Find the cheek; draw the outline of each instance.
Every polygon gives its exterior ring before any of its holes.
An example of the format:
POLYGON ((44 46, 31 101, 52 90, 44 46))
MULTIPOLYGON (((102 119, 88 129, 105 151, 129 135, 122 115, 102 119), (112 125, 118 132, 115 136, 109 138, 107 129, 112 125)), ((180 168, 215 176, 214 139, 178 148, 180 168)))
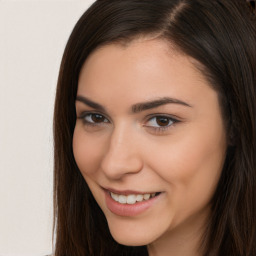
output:
POLYGON ((100 151, 101 147, 98 146, 98 139, 90 136, 86 136, 86 134, 82 128, 76 126, 74 131, 73 140, 73 151, 75 160, 79 169, 84 177, 87 175, 92 175, 99 167, 101 156, 102 155, 100 151))
POLYGON ((170 211, 175 211, 175 217, 173 220, 173 226, 179 223, 188 216, 192 216, 199 211, 202 212, 207 208, 214 193, 219 180, 225 157, 225 144, 221 139, 217 142, 216 137, 208 136, 197 135, 194 133, 175 140, 173 137, 171 142, 166 141, 167 145, 156 146, 154 149, 155 154, 150 163, 151 165, 151 169, 155 170, 164 182, 167 193, 171 206, 170 211))
POLYGON ((226 140, 224 131, 220 125, 220 129, 216 132, 216 130, 202 129, 194 129, 190 126, 190 131, 182 132, 179 135, 171 137, 160 144, 154 145, 154 152, 150 153, 155 155, 151 159, 150 165, 152 169, 157 170, 158 174, 166 183, 171 185, 171 188, 189 194, 194 191, 200 193, 205 193, 214 191, 220 176, 225 157, 226 145, 226 140))

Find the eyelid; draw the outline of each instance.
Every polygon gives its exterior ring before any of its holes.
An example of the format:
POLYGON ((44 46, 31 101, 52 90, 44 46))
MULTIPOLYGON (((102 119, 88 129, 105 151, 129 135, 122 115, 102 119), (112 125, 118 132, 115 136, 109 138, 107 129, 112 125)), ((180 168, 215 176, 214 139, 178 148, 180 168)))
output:
POLYGON ((76 119, 81 119, 83 123, 83 125, 88 126, 94 127, 98 127, 109 124, 110 123, 112 122, 106 117, 107 116, 103 114, 98 111, 97 112, 91 111, 84 111, 76 117, 78 118, 76 119), (96 123, 98 122, 91 122, 85 119, 88 115, 89 116, 91 115, 99 115, 103 117, 103 118, 107 120, 107 122, 103 121, 103 122, 96 123))
POLYGON ((79 119, 83 119, 86 115, 90 115, 91 113, 91 115, 96 114, 101 115, 105 118, 110 122, 112 122, 111 118, 106 114, 101 112, 102 111, 87 110, 85 111, 81 111, 80 114, 77 114, 77 118, 79 119))
MULTIPOLYGON (((168 114, 159 113, 155 113, 146 116, 142 126, 152 131, 152 133, 157 134, 161 134, 161 132, 164 136, 168 130, 173 128, 176 124, 182 121, 177 118, 177 116, 168 114), (147 125, 148 122, 154 118, 158 118, 159 117, 163 117, 169 119, 172 123, 165 126, 159 126, 147 125)), ((107 125, 112 122, 109 117, 105 114, 104 114, 99 111, 95 111, 91 110, 92 111, 84 111, 80 113, 77 117, 77 118, 82 120, 82 121, 85 126, 98 127, 102 126, 107 125), (91 122, 85 119, 87 117, 85 116, 93 115, 96 114, 100 115, 105 119, 108 121, 97 122, 91 122)))
POLYGON ((155 116, 157 117, 150 118, 147 122, 147 123, 152 122, 150 123, 152 124, 147 126, 154 127, 160 127, 158 128, 162 127, 161 128, 170 126, 176 121, 172 119, 167 117, 161 116, 155 116), (162 126, 157 123, 158 120, 156 119, 161 118, 167 119, 168 122, 166 122, 168 123, 162 126), (153 120, 155 121, 156 125, 153 125, 153 120))
POLYGON ((175 119, 173 116, 168 114, 164 114, 158 113, 159 114, 154 114, 148 115, 146 120, 143 125, 145 128, 150 129, 153 133, 161 135, 162 133, 163 135, 167 132, 174 127, 177 123, 181 122, 181 120, 178 120, 176 116, 175 119), (158 118, 156 117, 164 117, 170 120, 172 123, 165 126, 157 126, 147 125, 148 122, 154 118, 158 118))
POLYGON ((155 113, 153 114, 147 115, 145 122, 149 121, 151 119, 158 117, 164 117, 168 118, 173 121, 176 122, 181 122, 182 120, 182 119, 174 115, 168 114, 159 113, 155 113))

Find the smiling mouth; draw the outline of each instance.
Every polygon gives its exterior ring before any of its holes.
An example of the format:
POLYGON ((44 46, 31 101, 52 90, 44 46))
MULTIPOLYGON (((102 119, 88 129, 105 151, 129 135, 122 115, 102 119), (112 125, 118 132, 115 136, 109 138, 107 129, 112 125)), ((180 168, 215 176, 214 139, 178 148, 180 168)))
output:
POLYGON ((121 204, 130 204, 130 205, 138 203, 138 202, 147 201, 159 195, 161 192, 154 193, 148 194, 150 193, 144 194, 134 194, 122 195, 111 192, 109 192, 110 195, 113 200, 121 204))

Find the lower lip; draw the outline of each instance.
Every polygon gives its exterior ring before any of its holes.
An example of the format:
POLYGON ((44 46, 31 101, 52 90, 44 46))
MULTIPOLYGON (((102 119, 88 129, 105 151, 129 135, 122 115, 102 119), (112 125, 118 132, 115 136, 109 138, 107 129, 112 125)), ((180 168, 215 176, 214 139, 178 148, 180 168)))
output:
POLYGON ((120 216, 128 216, 130 217, 138 215, 142 213, 152 206, 159 198, 159 197, 161 194, 152 198, 151 199, 140 202, 138 202, 134 204, 122 204, 117 202, 113 199, 108 191, 103 191, 105 192, 106 204, 108 209, 113 213, 120 216))

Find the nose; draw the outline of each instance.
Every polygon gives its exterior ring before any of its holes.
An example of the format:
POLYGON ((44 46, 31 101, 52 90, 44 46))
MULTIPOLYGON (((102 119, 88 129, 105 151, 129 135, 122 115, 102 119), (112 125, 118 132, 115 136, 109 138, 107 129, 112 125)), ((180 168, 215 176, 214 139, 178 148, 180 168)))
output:
POLYGON ((139 140, 135 138, 136 136, 135 132, 128 131, 124 126, 122 127, 114 128, 112 132, 109 136, 108 142, 103 159, 101 165, 102 170, 108 179, 112 179, 116 180, 121 179, 126 175, 130 174, 134 174, 140 172, 143 166, 143 162, 140 153, 138 145, 139 140))

